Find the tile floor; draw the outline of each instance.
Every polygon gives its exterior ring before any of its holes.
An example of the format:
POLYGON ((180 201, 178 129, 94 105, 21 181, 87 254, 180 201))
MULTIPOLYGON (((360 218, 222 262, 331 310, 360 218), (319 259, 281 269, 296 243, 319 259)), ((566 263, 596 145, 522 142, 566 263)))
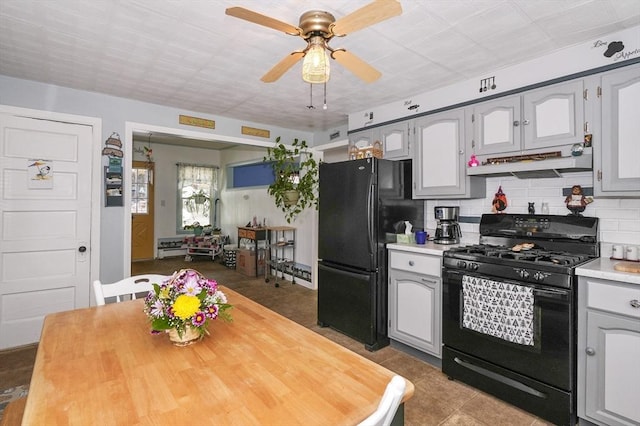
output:
POLYGON ((132 274, 151 273, 170 274, 181 268, 193 268, 244 295, 283 315, 411 380, 415 386, 415 396, 408 401, 405 407, 405 425, 439 425, 446 426, 461 425, 496 426, 543 425, 547 423, 525 412, 466 385, 450 380, 436 367, 415 357, 400 349, 390 346, 374 352, 367 351, 362 344, 331 329, 317 326, 316 321, 317 292, 285 281, 277 289, 273 284, 273 280, 266 284, 263 277, 252 278, 244 276, 220 263, 203 257, 187 262, 181 256, 159 260, 136 262, 132 265, 132 274))

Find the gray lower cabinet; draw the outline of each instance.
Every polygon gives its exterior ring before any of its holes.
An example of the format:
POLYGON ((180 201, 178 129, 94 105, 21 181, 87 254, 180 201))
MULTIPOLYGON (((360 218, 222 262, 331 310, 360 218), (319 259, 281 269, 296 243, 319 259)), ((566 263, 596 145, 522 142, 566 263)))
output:
POLYGON ((640 425, 640 286, 621 282, 584 277, 579 277, 578 344, 578 413, 579 417, 600 425, 612 426, 617 425, 640 425))
POLYGON ((389 272, 388 276, 389 284, 389 316, 388 333, 390 338, 435 356, 441 359, 441 302, 442 292, 441 271, 442 257, 394 250, 389 250, 389 272))

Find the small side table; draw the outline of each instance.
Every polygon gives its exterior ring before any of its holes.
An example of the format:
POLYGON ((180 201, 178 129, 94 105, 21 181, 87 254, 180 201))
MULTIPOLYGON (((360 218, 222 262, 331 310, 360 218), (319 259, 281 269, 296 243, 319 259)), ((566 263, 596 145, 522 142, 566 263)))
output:
POLYGON ((252 240, 254 245, 255 255, 255 268, 256 276, 258 276, 258 264, 259 256, 258 245, 258 241, 267 239, 268 232, 267 228, 238 227, 238 246, 239 246, 241 238, 252 240))

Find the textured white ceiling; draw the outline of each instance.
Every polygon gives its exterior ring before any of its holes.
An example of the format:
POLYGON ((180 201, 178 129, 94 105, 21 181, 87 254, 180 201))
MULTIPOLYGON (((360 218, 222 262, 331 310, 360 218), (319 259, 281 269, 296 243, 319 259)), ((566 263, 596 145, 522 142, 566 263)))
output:
POLYGON ((322 110, 322 85, 314 85, 313 109, 306 108, 310 103, 309 85, 301 80, 301 64, 297 64, 275 83, 262 83, 260 77, 287 54, 306 46, 302 39, 225 15, 225 8, 232 6, 241 6, 297 26, 301 13, 314 9, 330 11, 337 19, 367 4, 370 0, 127 0, 0 0, 0 74, 222 116, 306 131, 330 130, 346 123, 348 114, 398 100, 442 86, 465 80, 572 45, 640 24, 640 0, 401 0, 403 14, 331 42, 333 48, 346 48, 381 71, 383 75, 377 82, 365 84, 334 61, 327 89, 328 110, 322 110))

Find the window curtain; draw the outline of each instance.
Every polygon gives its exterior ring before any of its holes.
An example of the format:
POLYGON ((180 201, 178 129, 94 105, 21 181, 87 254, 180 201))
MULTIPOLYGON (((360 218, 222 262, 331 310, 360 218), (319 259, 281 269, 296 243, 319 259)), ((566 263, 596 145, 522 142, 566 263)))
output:
POLYGON ((218 191, 218 178, 217 167, 188 164, 178 163, 178 189, 182 192, 183 189, 188 186, 192 186, 204 189, 203 187, 209 186, 210 190, 204 192, 210 192, 212 195, 218 191))
POLYGON ((215 225, 216 217, 211 217, 216 204, 215 201, 218 195, 218 168, 213 166, 199 165, 178 163, 178 187, 177 196, 178 200, 177 225, 178 232, 196 224, 204 226, 215 225))

